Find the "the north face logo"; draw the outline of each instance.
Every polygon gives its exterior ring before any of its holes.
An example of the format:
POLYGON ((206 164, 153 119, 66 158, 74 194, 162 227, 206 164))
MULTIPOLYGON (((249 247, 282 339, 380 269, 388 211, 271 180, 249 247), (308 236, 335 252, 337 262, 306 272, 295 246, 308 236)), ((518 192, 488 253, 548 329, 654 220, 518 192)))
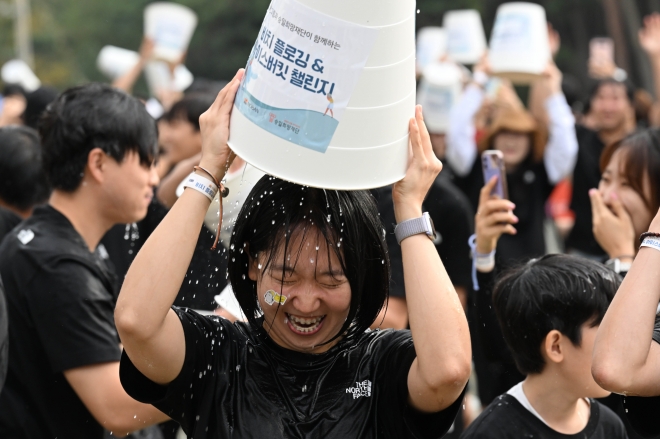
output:
POLYGON ((356 382, 356 387, 351 387, 346 389, 346 393, 352 394, 354 399, 362 397, 371 397, 371 392, 372 384, 370 380, 366 380, 361 382, 356 382))

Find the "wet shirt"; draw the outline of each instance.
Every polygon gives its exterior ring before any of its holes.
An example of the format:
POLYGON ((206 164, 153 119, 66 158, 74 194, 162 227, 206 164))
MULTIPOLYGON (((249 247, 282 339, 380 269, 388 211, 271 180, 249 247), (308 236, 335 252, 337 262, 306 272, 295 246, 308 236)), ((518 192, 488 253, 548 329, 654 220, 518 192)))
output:
POLYGON ((256 331, 243 322, 234 324, 217 317, 204 317, 192 311, 174 308, 182 322, 186 343, 186 353, 183 367, 178 377, 166 387, 150 381, 135 368, 126 354, 122 356, 120 375, 125 390, 138 401, 150 403, 179 422, 188 436, 195 439, 210 438, 439 438, 449 429, 459 409, 462 397, 449 408, 436 414, 422 414, 409 406, 407 383, 409 369, 416 356, 409 331, 369 331, 351 342, 341 342, 324 354, 314 355, 290 351, 279 347, 261 330, 256 331))
POLYGON ((4 283, 9 325, 9 367, 4 389, 0 395, 0 438, 42 438, 91 439, 103 437, 103 430, 85 407, 63 375, 64 371, 99 363, 120 361, 119 341, 113 320, 115 279, 113 272, 99 254, 91 253, 82 238, 63 214, 48 206, 35 209, 34 215, 8 234, 0 247, 0 275, 4 283))
POLYGON ((594 400, 590 400, 591 404, 590 417, 586 427, 580 433, 569 435, 560 433, 552 429, 536 416, 525 408, 513 395, 505 394, 495 399, 469 427, 461 437, 463 439, 517 439, 524 438, 547 439, 627 439, 627 435, 623 424, 616 414, 605 406, 594 400))

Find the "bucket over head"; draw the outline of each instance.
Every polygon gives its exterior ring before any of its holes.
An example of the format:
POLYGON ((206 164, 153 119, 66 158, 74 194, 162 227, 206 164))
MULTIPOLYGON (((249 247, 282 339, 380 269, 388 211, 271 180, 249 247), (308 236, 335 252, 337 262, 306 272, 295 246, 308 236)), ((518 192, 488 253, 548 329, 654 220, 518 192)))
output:
POLYGON ((26 92, 32 92, 38 89, 41 85, 41 83, 37 76, 33 73, 32 69, 23 61, 19 59, 14 59, 5 63, 0 71, 0 76, 5 84, 16 84, 21 86, 26 92))
POLYGON ((446 30, 440 27, 426 27, 419 30, 417 36, 417 47, 416 51, 417 63, 417 71, 421 74, 426 66, 432 63, 440 62, 441 58, 447 53, 447 34, 446 30))
POLYGON ((518 84, 528 84, 539 78, 546 69, 551 57, 545 10, 542 6, 530 3, 518 2, 502 4, 498 9, 490 44, 489 59, 493 73, 498 76, 505 77, 518 84))
POLYGON ((176 3, 166 2, 157 2, 151 4, 145 8, 144 15, 144 28, 145 36, 154 41, 154 58, 170 62, 180 62, 187 49, 197 24, 198 20, 197 16, 190 8, 176 3))
POLYGON ((122 76, 130 70, 139 62, 140 56, 137 52, 109 45, 102 48, 97 58, 97 67, 104 75, 113 80, 122 76))
POLYGON ((430 133, 439 134, 446 133, 449 127, 449 118, 451 109, 456 103, 460 97, 462 88, 462 71, 455 63, 432 63, 425 68, 423 72, 420 84, 418 88, 417 103, 422 105, 425 123, 430 133))
POLYGON ((242 158, 263 171, 286 180, 309 186, 348 190, 372 188, 390 184, 403 178, 408 166, 408 120, 414 116, 415 97, 415 25, 416 9, 414 0, 273 0, 247 64, 245 75, 237 96, 231 122, 229 145, 242 158))
POLYGON ((487 50, 487 45, 481 17, 478 11, 474 10, 458 10, 448 12, 444 15, 443 26, 448 35, 447 54, 450 59, 456 62, 464 64, 474 64, 478 63, 487 50))

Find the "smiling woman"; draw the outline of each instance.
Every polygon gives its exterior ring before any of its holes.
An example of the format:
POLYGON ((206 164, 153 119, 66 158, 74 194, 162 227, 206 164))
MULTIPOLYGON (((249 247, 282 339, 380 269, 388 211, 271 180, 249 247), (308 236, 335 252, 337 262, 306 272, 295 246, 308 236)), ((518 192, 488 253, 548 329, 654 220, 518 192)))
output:
MULTIPOLYGON (((398 234, 401 246, 411 331, 369 331, 388 296, 389 268, 384 232, 373 198, 365 191, 345 192, 309 188, 266 176, 253 188, 236 221, 230 247, 229 278, 248 323, 235 323, 171 306, 184 279, 199 230, 217 185, 207 177, 221 181, 234 157, 227 144, 230 112, 242 76, 240 72, 200 119, 203 145, 200 167, 186 190, 137 256, 126 277, 115 311, 115 320, 125 349, 120 370, 123 386, 134 399, 150 403, 179 422, 189 437, 356 438, 434 438, 442 436, 454 422, 470 372, 470 340, 464 312, 434 245, 426 234, 398 234)), ((422 202, 443 165, 435 157, 420 107, 410 122, 412 159, 405 177, 392 190, 397 222, 422 218, 422 202)))
POLYGON ((283 181, 266 175, 256 186, 239 215, 230 249, 229 277, 240 304, 250 322, 254 325, 261 310, 271 336, 284 346, 317 352, 327 350, 340 334, 348 337, 362 333, 373 323, 385 301, 389 279, 389 267, 383 228, 377 213, 375 202, 369 192, 339 192, 305 187, 283 181), (270 289, 284 295, 285 301, 267 303, 265 296, 270 289), (310 327, 300 319, 318 320, 316 326, 310 327))

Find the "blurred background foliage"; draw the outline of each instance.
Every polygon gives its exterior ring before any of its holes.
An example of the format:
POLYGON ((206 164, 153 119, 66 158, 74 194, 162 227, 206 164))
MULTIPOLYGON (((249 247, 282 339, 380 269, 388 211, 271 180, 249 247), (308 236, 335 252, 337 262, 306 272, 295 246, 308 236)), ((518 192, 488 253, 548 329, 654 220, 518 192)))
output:
MULTIPOLYGON (((139 49, 143 28, 143 10, 150 0, 31 0, 35 71, 44 83, 61 89, 81 82, 106 80, 96 68, 96 57, 101 48, 108 44, 135 50, 139 49)), ((628 71, 636 84, 650 89, 651 83, 648 63, 640 49, 636 37, 643 16, 653 11, 660 11, 660 0, 538 0, 546 9, 550 21, 562 38, 562 47, 556 61, 562 70, 582 80, 586 80, 586 66, 589 50, 589 40, 596 36, 610 36, 615 39, 617 64, 628 71)), ((176 0, 197 12, 200 21, 190 46, 186 64, 195 76, 216 79, 229 79, 236 69, 244 65, 270 0, 176 0)), ((447 10, 473 8, 481 11, 487 35, 490 35, 497 7, 505 1, 497 0, 418 0, 418 27, 442 24, 443 15, 447 10)), ((15 57, 13 37, 12 0, 0 0, 0 64, 15 57)), ((146 86, 141 81, 136 91, 146 93, 146 86)))

